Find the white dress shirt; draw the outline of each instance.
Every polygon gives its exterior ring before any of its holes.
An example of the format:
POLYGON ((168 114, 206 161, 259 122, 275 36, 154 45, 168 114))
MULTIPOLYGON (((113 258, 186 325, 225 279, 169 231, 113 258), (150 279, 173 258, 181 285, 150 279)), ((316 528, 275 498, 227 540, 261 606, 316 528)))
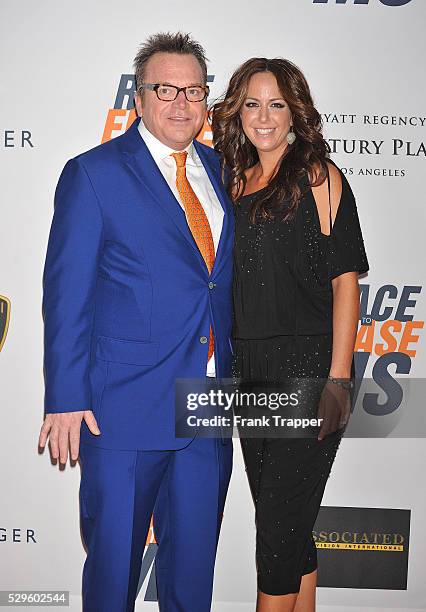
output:
MULTIPOLYGON (((211 229, 214 246, 216 254, 222 229, 224 212, 204 167, 192 141, 184 150, 188 152, 186 163, 186 176, 191 185, 203 208, 211 229)), ((157 139, 144 125, 141 118, 138 129, 153 158, 179 204, 185 210, 176 186, 176 161, 170 156, 174 151, 157 139)), ((215 376, 214 352, 207 364, 206 376, 215 376)))

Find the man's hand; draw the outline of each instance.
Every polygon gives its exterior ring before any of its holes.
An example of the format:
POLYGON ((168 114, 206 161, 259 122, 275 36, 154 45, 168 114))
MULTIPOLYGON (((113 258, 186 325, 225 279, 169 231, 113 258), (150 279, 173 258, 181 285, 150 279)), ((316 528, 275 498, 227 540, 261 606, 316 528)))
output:
POLYGON ((68 449, 70 449, 70 459, 74 461, 78 460, 79 452, 81 422, 84 419, 91 433, 95 435, 101 435, 95 418, 91 410, 86 411, 69 412, 63 413, 47 414, 41 429, 39 439, 39 447, 44 449, 47 440, 49 437, 49 444, 52 458, 56 460, 59 458, 60 464, 66 464, 68 457, 68 449))

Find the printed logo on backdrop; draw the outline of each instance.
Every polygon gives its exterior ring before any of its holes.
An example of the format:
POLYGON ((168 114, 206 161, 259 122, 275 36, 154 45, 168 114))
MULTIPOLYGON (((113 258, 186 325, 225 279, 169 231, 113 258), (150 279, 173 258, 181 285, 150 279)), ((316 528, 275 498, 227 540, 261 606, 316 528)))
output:
POLYGON ((2 147, 6 149, 15 148, 23 148, 27 149, 30 148, 34 148, 31 131, 27 130, 21 130, 7 129, 3 131, 3 136, 1 140, 2 147))
MULTIPOLYGON (((102 139, 102 143, 122 134, 127 130, 136 118, 136 114, 134 106, 135 78, 134 74, 121 74, 113 108, 108 110, 102 139)), ((212 140, 211 129, 206 117, 205 123, 197 138, 201 142, 207 145, 211 145, 212 140)), ((214 75, 208 75, 207 82, 211 84, 214 80, 214 75)))
POLYGON ((326 112, 321 114, 324 127, 324 133, 334 159, 353 157, 358 165, 346 164, 346 160, 339 164, 346 175, 369 176, 396 178, 402 178, 406 176, 412 164, 419 160, 423 163, 426 158, 426 115, 365 114, 334 112, 326 112), (390 134, 387 138, 383 136, 384 129, 390 134), (352 138, 355 127, 357 137, 352 138), (386 159, 387 167, 381 159, 386 159))
POLYGON ((410 510, 321 506, 314 528, 313 533, 318 555, 318 585, 325 587, 344 588, 405 590, 407 586, 408 562, 410 530, 410 510))
POLYGON ((343 5, 347 4, 360 5, 376 4, 380 3, 383 5, 390 7, 400 7, 408 4, 412 0, 370 0, 352 0, 312 0, 314 4, 330 4, 343 5))
POLYGON ((0 295, 0 351, 1 351, 5 342, 9 326, 11 307, 10 301, 7 297, 0 295))
MULTIPOLYGON (((408 401, 407 376, 412 372, 413 364, 417 356, 420 333, 424 326, 424 321, 416 318, 416 310, 422 287, 417 285, 404 285, 384 284, 375 291, 370 285, 360 283, 360 322, 356 339, 354 359, 355 363, 356 379, 361 382, 368 377, 366 390, 356 398, 356 409, 361 409, 364 414, 377 416, 381 418, 385 415, 397 414, 402 415, 398 409, 408 401)), ((423 380, 409 379, 412 384, 418 383, 415 388, 421 391, 423 380)))
POLYGON ((32 544, 37 542, 35 535, 35 530, 28 528, 25 529, 21 528, 8 528, 0 527, 0 547, 2 542, 9 543, 26 543, 32 544))
POLYGON ((383 285, 373 293, 372 286, 360 283, 361 298, 360 303, 360 324, 356 340, 355 350, 358 354, 358 372, 360 379, 364 375, 369 359, 374 361, 373 370, 379 375, 385 375, 389 365, 393 364, 398 372, 402 374, 410 374, 413 362, 417 355, 417 347, 420 337, 418 332, 424 328, 424 321, 415 318, 415 311, 419 297, 422 291, 422 286, 414 285, 407 285, 401 286, 390 284, 383 285))

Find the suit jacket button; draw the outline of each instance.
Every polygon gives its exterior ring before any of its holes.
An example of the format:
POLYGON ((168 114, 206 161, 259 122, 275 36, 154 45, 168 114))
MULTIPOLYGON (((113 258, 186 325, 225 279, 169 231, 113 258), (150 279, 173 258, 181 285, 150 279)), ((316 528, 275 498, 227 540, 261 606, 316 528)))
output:
POLYGON ((215 287, 215 283, 211 282, 209 282, 208 285, 209 289, 213 289, 215 287))
POLYGON ((200 342, 201 344, 205 344, 209 341, 208 340, 206 336, 201 336, 200 338, 200 342))

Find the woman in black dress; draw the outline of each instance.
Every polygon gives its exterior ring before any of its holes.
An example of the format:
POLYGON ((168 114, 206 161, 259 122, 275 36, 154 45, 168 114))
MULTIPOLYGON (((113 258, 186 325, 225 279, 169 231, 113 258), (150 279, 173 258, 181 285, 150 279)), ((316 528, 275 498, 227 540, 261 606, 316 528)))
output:
POLYGON ((331 467, 344 430, 353 372, 353 353, 359 315, 358 273, 367 272, 368 268, 354 197, 346 178, 328 158, 329 148, 321 133, 321 118, 314 106, 307 82, 298 68, 288 60, 253 58, 241 66, 232 77, 224 100, 213 108, 213 136, 215 147, 221 154, 230 195, 235 203, 236 222, 234 299, 235 311, 235 371, 243 382, 257 381, 278 384, 297 378, 323 380, 315 401, 315 409, 324 420, 318 438, 241 438, 245 464, 256 512, 256 556, 258 580, 257 612, 314 611, 315 605, 317 556, 312 532, 331 467))

